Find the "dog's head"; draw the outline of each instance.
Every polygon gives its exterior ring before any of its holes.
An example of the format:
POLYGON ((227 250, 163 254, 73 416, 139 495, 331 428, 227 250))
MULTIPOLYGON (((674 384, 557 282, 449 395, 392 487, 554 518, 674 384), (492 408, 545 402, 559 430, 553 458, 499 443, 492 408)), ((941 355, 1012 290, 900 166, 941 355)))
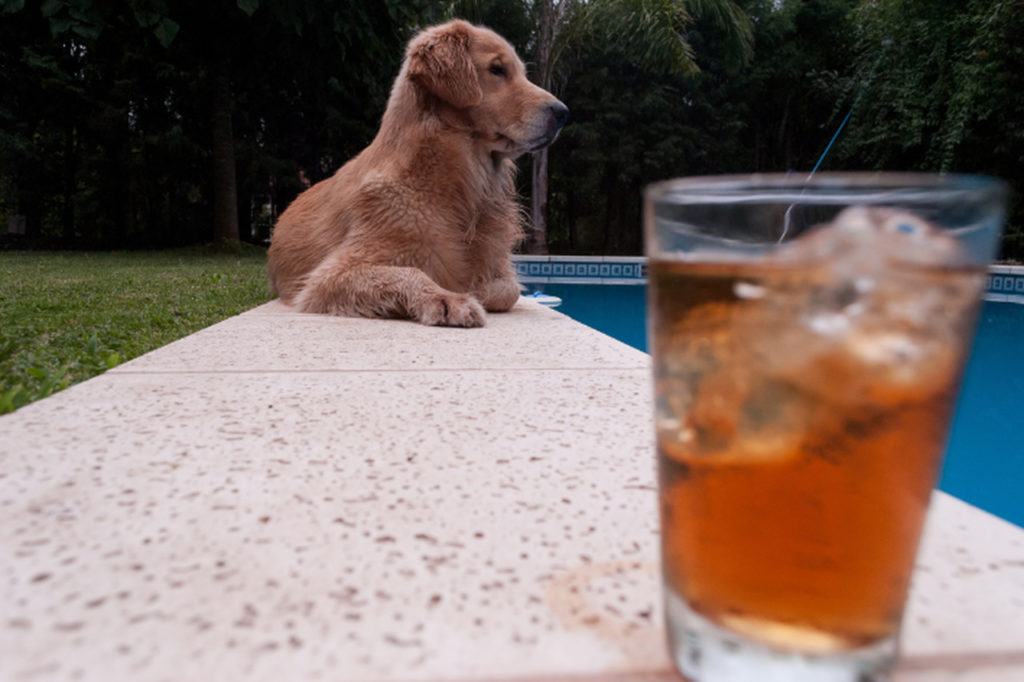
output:
POLYGON ((540 149, 552 143, 567 120, 568 108, 550 93, 529 81, 523 64, 509 43, 491 30, 456 20, 424 30, 410 42, 406 56, 406 77, 446 106, 458 110, 470 123, 474 136, 494 152, 511 157, 540 149))

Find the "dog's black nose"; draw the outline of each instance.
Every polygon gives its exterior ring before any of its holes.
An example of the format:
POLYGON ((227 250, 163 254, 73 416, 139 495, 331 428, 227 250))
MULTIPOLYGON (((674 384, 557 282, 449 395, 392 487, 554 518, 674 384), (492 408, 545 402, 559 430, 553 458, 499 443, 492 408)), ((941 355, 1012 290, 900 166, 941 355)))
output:
POLYGON ((557 101, 548 106, 552 115, 556 129, 560 129, 564 126, 568 119, 569 113, 569 109, 562 103, 557 101))

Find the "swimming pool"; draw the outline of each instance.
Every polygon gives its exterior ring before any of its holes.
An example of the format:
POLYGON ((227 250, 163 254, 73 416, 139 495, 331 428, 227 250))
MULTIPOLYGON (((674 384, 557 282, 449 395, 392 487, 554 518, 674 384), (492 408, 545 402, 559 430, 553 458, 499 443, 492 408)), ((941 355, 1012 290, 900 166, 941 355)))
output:
MULTIPOLYGON (((939 486, 944 491, 1024 528, 1024 448, 1021 425, 1024 420, 1024 365, 1021 360, 1024 336, 1024 304, 986 300, 953 424, 945 463, 939 486)), ((596 284, 546 282, 526 284, 531 289, 563 299, 558 310, 589 326, 641 350, 647 351, 646 326, 646 284, 596 284)))

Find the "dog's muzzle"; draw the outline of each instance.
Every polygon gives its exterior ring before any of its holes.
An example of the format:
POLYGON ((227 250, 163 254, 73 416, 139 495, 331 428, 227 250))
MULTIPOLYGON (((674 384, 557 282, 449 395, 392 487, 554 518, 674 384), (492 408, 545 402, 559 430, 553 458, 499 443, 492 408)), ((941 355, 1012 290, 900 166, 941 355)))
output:
POLYGON ((562 102, 556 100, 548 105, 545 112, 546 120, 545 133, 539 137, 531 141, 528 151, 533 152, 537 151, 553 143, 557 136, 568 120, 569 110, 562 102))

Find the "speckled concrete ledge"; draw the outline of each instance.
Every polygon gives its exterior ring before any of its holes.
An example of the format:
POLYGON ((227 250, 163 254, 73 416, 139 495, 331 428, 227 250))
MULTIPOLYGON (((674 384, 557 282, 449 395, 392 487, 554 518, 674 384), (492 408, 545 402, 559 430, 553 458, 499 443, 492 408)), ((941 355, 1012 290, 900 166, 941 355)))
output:
MULTIPOLYGON (((664 648, 658 592, 654 461, 651 436, 648 356, 525 299, 509 314, 490 316, 486 328, 470 330, 428 328, 402 321, 361 320, 300 315, 275 302, 208 328, 0 420, 0 680, 379 680, 645 680, 674 680, 664 648)), ((896 680, 996 682, 1024 679, 1024 531, 943 494, 936 494, 904 637, 906 655, 896 680)))

